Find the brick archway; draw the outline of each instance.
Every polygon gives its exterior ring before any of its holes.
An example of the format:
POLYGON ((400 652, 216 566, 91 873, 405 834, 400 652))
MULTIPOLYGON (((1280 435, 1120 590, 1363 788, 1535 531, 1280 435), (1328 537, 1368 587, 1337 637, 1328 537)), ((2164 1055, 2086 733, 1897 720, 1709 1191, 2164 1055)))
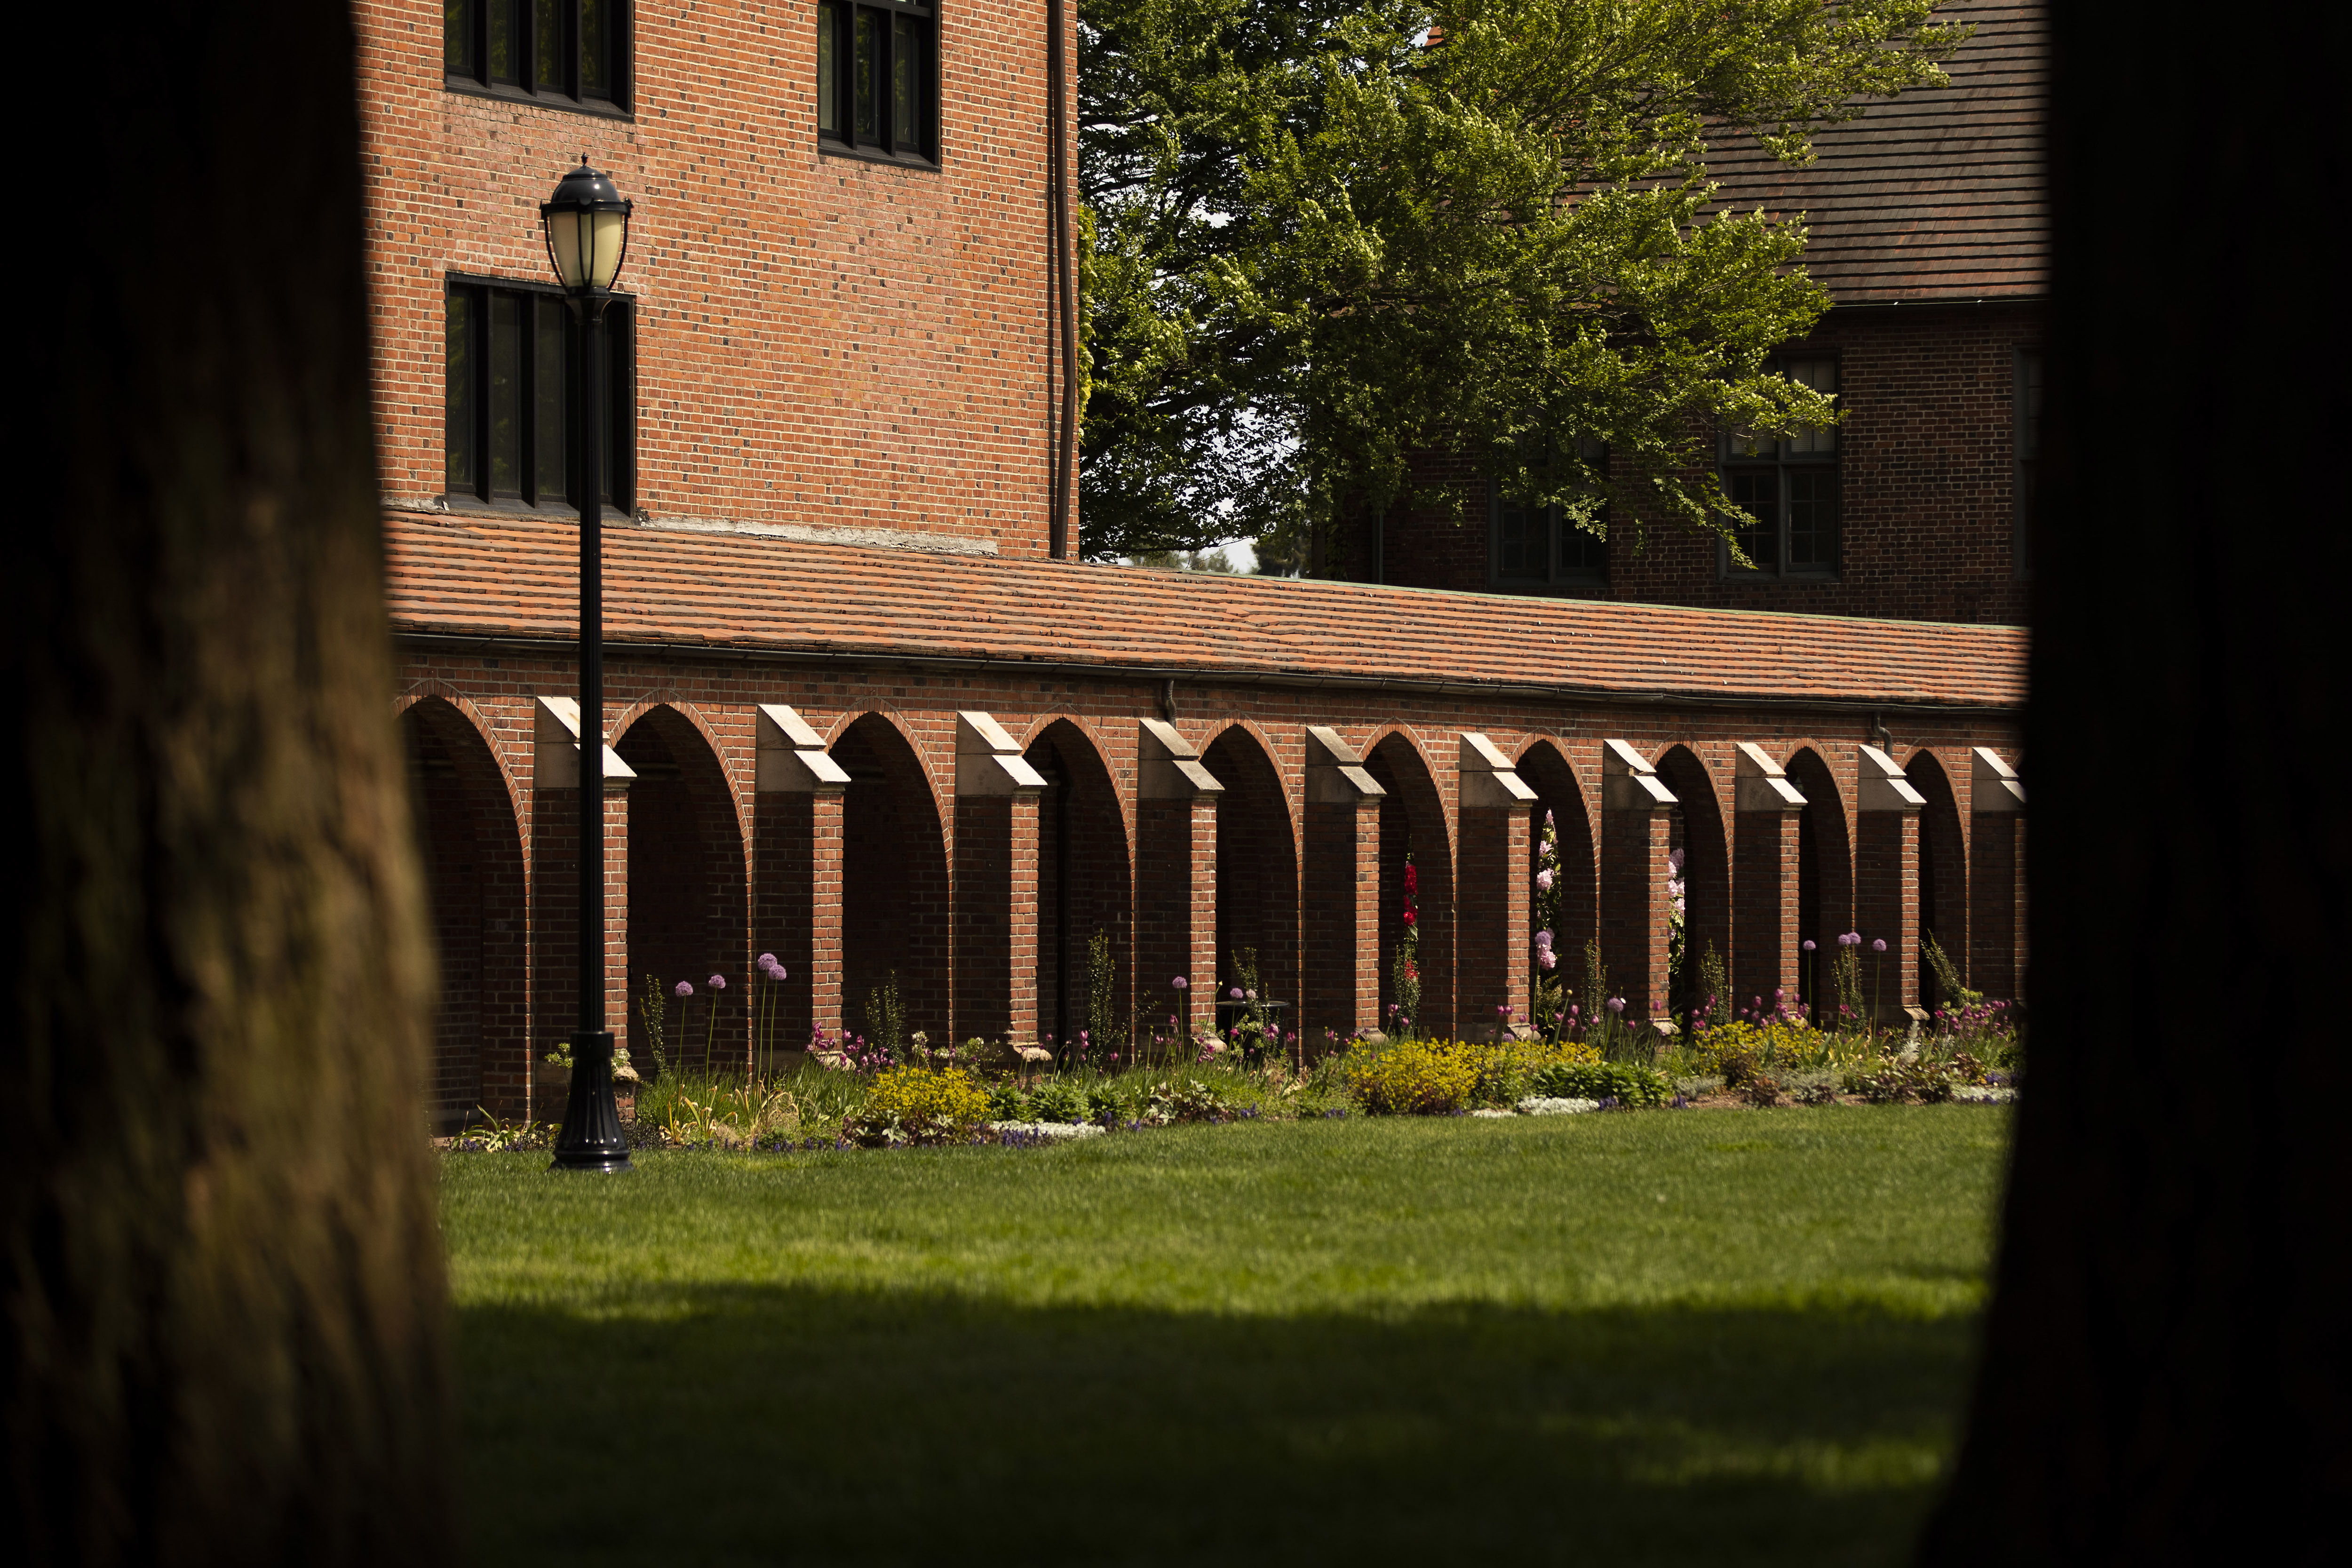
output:
MULTIPOLYGON (((1732 958, 1730 872, 1727 824, 1711 773, 1690 748, 1677 743, 1661 755, 1655 765, 1659 775, 1678 800, 1671 845, 1685 851, 1682 879, 1685 889, 1685 948, 1681 968, 1670 977, 1669 1010, 1680 1013, 1705 999, 1697 995, 1699 968, 1710 945, 1728 967, 1732 958)), ((1748 1006, 1748 998, 1738 997, 1732 1005, 1748 1006)))
MULTIPOLYGON (((1454 845, 1447 811, 1433 769, 1412 740, 1401 731, 1391 731, 1368 752, 1365 768, 1387 793, 1380 805, 1380 1019, 1386 1029, 1396 1004, 1393 957, 1403 933, 1404 871, 1408 851, 1418 875, 1420 1015, 1415 1023, 1418 1033, 1453 1035, 1460 1029, 1454 945, 1456 897, 1454 845)), ((1493 1005, 1472 998, 1473 1006, 1493 1005)))
POLYGON ((1048 784, 1039 801, 1038 823, 1036 995, 1039 1029, 1059 1049, 1088 1027, 1091 945, 1098 931, 1108 939, 1113 971, 1108 1005, 1112 1016, 1125 1018, 1132 1010, 1132 918, 1134 904, 1130 848, 1117 786, 1097 744, 1076 722, 1062 718, 1045 725, 1024 751, 1024 758, 1048 784))
POLYGON ((1833 992, 1830 971, 1837 950, 1836 937, 1852 928, 1854 906, 1852 849, 1846 805, 1832 772, 1818 750, 1809 746, 1799 749, 1784 764, 1788 778, 1808 802, 1799 819, 1799 929, 1801 939, 1815 942, 1815 952, 1800 955, 1800 996, 1818 1015, 1833 992))
POLYGON ((510 793, 497 760, 470 720, 441 696, 427 696, 409 705, 399 719, 439 964, 440 995, 436 1022, 428 1096, 436 1130, 455 1129, 480 1106, 505 1116, 522 1110, 529 1068, 528 897, 520 831, 510 793))
POLYGON ((829 748, 833 759, 849 774, 843 808, 841 1005, 844 1029, 866 1036, 873 994, 895 975, 908 1031, 924 1030, 938 1043, 950 1038, 953 973, 953 921, 946 844, 940 808, 921 756, 888 716, 869 710, 850 721, 829 748))
MULTIPOLYGON (((753 990, 748 962, 748 883, 740 820, 725 769, 700 726, 672 706, 658 703, 635 713, 614 747, 637 775, 627 793, 627 946, 631 1037, 639 1040, 639 1011, 649 985, 667 995, 679 981, 690 982, 696 994, 685 1004, 667 1002, 668 1067, 725 1071, 743 1066, 748 1037, 748 1005, 753 990), (725 990, 710 986, 713 973, 725 978, 725 990)), ((641 1039, 632 1055, 646 1053, 641 1039)))
POLYGON ((1957 1005, 1958 998, 1945 995, 1925 954, 1926 938, 1931 934, 1967 985, 1970 961, 1968 922, 1968 888, 1966 837, 1949 776, 1935 753, 1922 749, 1906 764, 1906 776, 1926 802, 1921 814, 1917 877, 1917 927, 1921 949, 1917 968, 1921 1005, 1929 1008, 1957 1005))
POLYGON ((1299 947, 1299 850, 1297 836, 1282 776, 1263 740, 1246 725, 1235 723, 1222 731, 1205 749, 1202 762, 1225 789, 1217 824, 1216 937, 1219 992, 1243 983, 1234 963, 1237 950, 1255 951, 1263 996, 1286 1004, 1285 1027, 1297 1027, 1304 1001, 1299 947))
MULTIPOLYGON (((1598 865, 1594 819, 1571 765, 1555 742, 1543 739, 1529 745, 1516 763, 1520 777, 1537 792, 1530 864, 1540 863, 1540 837, 1549 821, 1559 867, 1553 894, 1557 915, 1552 930, 1559 966, 1548 976, 1562 984, 1567 1001, 1578 1001, 1585 977, 1587 946, 1598 934, 1598 865)), ((1531 908, 1542 908, 1540 897, 1531 900, 1531 908)), ((1531 933, 1541 922, 1531 921, 1531 933)))

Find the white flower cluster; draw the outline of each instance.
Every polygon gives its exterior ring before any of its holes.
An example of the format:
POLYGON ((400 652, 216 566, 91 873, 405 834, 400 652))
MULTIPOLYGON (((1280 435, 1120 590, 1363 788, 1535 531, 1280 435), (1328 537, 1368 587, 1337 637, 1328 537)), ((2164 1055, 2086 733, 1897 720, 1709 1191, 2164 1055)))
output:
POLYGON ((2016 1089, 1969 1086, 1955 1089, 1952 1099, 1958 1102, 1988 1104, 2005 1104, 2016 1102, 2018 1096, 2016 1089))
POLYGON ((1469 1117, 1484 1119, 1501 1118, 1507 1119, 1513 1116, 1514 1112, 1490 1109, 1476 1109, 1469 1111, 1469 1117))
POLYGON ((1070 1123, 1006 1121, 987 1123, 988 1130, 999 1133, 1010 1132, 1055 1139, 1079 1139, 1104 1135, 1106 1130, 1101 1125, 1090 1122, 1070 1123))
POLYGON ((1517 1114, 1533 1116, 1575 1114, 1597 1110, 1600 1107, 1599 1101, 1591 1099, 1532 1097, 1517 1101, 1517 1114))

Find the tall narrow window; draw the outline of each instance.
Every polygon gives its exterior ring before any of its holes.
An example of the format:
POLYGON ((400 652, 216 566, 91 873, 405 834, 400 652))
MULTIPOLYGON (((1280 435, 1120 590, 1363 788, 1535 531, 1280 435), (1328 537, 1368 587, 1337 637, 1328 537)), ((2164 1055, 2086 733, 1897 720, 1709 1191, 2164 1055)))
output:
POLYGON ((626 108, 623 68, 627 0, 444 0, 445 79, 449 88, 562 107, 610 112, 626 108))
MULTIPOLYGON (((1511 500, 1494 486, 1490 489, 1491 578, 1494 587, 1527 591, 1593 589, 1607 584, 1607 541, 1577 524, 1559 506, 1532 507, 1511 500)), ((1587 468, 1606 474, 1609 450, 1601 442, 1587 437, 1578 442, 1578 455, 1587 468)))
POLYGON ((859 4, 856 0, 824 0, 817 7, 817 123, 821 144, 906 162, 935 163, 938 156, 938 68, 936 18, 928 3, 859 4))
POLYGON ((2030 576, 2032 562, 2032 546, 2036 516, 2039 445, 2043 402, 2043 365, 2041 349, 2019 348, 2015 355, 2013 405, 2013 561, 2019 577, 2030 576))
MULTIPOLYGON (((1752 566, 1738 566, 1727 548, 1720 552, 1722 571, 1740 578, 1832 579, 1839 570, 1842 531, 1838 430, 1826 426, 1800 429, 1781 437, 1734 431, 1722 437, 1721 477, 1727 496, 1753 520, 1737 526, 1735 537, 1752 566)), ((1774 362, 1773 368, 1801 384, 1832 395, 1839 390, 1838 363, 1833 358, 1790 356, 1774 362)))
MULTIPOLYGON (((510 508, 570 509, 576 503, 578 437, 574 416, 579 385, 577 326, 562 294, 547 289, 453 280, 446 306, 446 487, 450 500, 510 508)), ((604 502, 625 510, 633 469, 633 322, 628 303, 615 300, 604 316, 604 361, 599 386, 600 490, 604 502)))

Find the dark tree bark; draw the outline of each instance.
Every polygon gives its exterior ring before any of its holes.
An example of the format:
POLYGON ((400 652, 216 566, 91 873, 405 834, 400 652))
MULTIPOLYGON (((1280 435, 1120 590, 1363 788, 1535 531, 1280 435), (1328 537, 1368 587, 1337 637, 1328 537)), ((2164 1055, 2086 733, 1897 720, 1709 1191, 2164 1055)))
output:
POLYGON ((362 202, 351 21, 339 6, 247 0, 107 15, 44 7, 24 20, 17 57, 74 88, 51 113, 34 112, 12 199, 19 236, 18 500, 0 644, 11 721, 0 733, 0 1016, 11 1124, 0 1145, 0 1305, 12 1342, 5 1392, 10 1554, 33 1563, 431 1562, 452 1545, 445 1292, 420 1085, 431 974, 394 727, 370 416, 362 202))
POLYGON ((2340 1521, 2352 1479, 2344 1375, 2349 1326, 2343 1064, 2348 823, 2327 752, 2343 740, 2344 398, 2322 391, 2346 363, 2341 248, 2326 237, 2345 200, 2338 51, 2305 24, 2261 25, 2178 4, 2130 13, 2058 5, 2052 142, 2055 269, 2044 493, 2036 548, 2031 722, 2032 1043, 1986 1352, 1957 1477, 1923 1552, 1934 1565, 2341 1562, 2340 1521))

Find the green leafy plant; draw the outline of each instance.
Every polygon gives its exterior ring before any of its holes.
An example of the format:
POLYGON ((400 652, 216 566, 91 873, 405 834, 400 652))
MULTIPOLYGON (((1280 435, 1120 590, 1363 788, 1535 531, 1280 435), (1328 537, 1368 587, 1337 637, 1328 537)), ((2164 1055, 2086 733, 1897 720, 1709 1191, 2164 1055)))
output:
POLYGON ((1141 1108, 1141 1095, 1110 1081, 1097 1081, 1085 1089, 1085 1120, 1113 1128, 1138 1118, 1141 1108))
POLYGON ((866 1039, 876 1047, 891 1062, 904 1063, 908 1058, 904 1010, 895 968, 881 986, 871 988, 866 1006, 866 1039))
POLYGON ((1215 1086, 1195 1078, 1180 1078, 1154 1088, 1146 1103, 1147 1119, 1158 1123, 1205 1121, 1223 1119, 1231 1111, 1226 1098, 1215 1086))
POLYGON ((1980 1005, 1985 1000, 1983 992, 1968 988, 1962 984, 1956 968, 1938 942, 1933 931, 1923 930, 1921 939, 1921 952, 1936 979, 1947 1007, 1971 1008, 1980 1005))
POLYGON ((1016 1121, 1031 1119, 1024 1115, 1024 1097, 1019 1088, 1010 1081, 998 1081, 989 1087, 987 1093, 988 1103, 987 1119, 992 1121, 1016 1121))
POLYGON ((638 1009, 643 1033, 653 1060, 656 1079, 667 1075, 668 1068, 666 1047, 666 1025, 669 995, 657 975, 648 973, 643 976, 643 988, 638 999, 638 1009))
POLYGON ((1737 1011, 1737 1003, 1732 992, 1726 962, 1711 941, 1699 961, 1696 994, 1690 998, 1689 1015, 1695 1030, 1729 1023, 1737 1011))
POLYGON ((1108 931, 1097 926, 1089 940, 1087 954, 1087 1047, 1098 1059, 1123 1051, 1127 1034, 1118 1005, 1116 963, 1111 938, 1108 931))
POLYGON ((1027 1095, 1025 1121, 1074 1124, 1088 1120, 1089 1103, 1087 1093, 1070 1079, 1055 1078, 1035 1085, 1027 1095))
POLYGON ((1612 1098, 1628 1109, 1663 1106, 1674 1092, 1673 1085, 1658 1072, 1636 1065, 1599 1061, 1561 1061, 1547 1065, 1531 1075, 1532 1091, 1544 1097, 1601 1100, 1612 1098))

